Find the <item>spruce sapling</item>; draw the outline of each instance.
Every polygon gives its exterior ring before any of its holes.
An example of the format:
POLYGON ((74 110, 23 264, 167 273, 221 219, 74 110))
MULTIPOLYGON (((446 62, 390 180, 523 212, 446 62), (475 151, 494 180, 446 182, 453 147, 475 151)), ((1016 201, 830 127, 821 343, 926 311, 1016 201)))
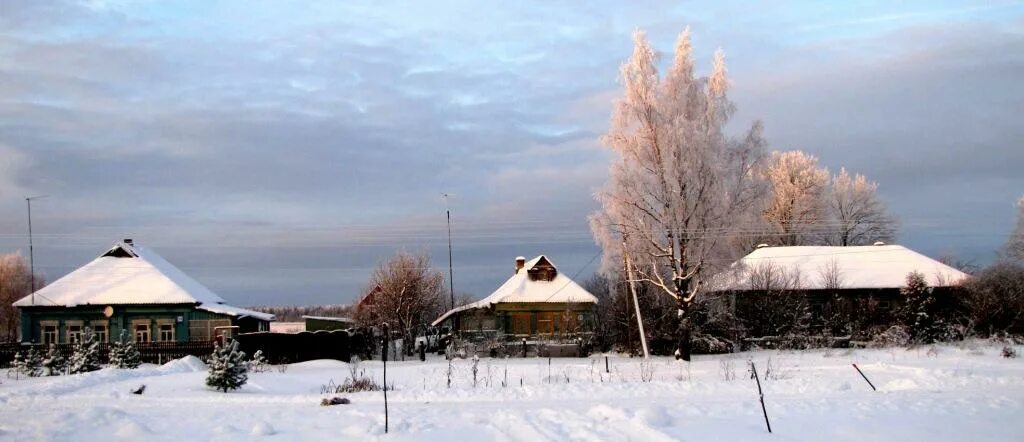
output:
POLYGON ((50 344, 46 357, 43 359, 42 364, 44 375, 49 376, 56 376, 64 373, 67 368, 67 361, 64 356, 60 353, 55 344, 50 344))
POLYGON ((89 372, 101 369, 99 350, 99 342, 95 340, 95 337, 91 329, 87 327, 84 331, 80 340, 73 345, 73 352, 69 362, 69 372, 72 374, 89 372))
POLYGON ((128 330, 122 330, 118 341, 111 344, 110 351, 110 365, 117 368, 136 369, 141 363, 141 355, 135 343, 130 339, 128 330))
POLYGON ((206 379, 206 385, 225 392, 239 388, 246 383, 247 379, 248 364, 245 360, 245 353, 239 350, 237 341, 232 340, 222 346, 218 342, 210 359, 208 375, 206 379))

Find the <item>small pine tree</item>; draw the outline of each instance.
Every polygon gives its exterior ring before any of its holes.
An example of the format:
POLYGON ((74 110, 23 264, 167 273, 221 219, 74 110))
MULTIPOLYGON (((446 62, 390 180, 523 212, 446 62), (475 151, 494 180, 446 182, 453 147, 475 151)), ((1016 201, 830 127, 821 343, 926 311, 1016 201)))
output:
POLYGON ((42 373, 41 361, 42 362, 41 356, 37 353, 33 347, 29 347, 24 353, 20 351, 15 353, 11 368, 16 372, 25 376, 34 377, 40 376, 42 373))
POLYGON ((262 350, 257 350, 253 355, 252 359, 250 362, 250 369, 254 372, 258 373, 267 371, 268 360, 267 359, 262 352, 262 350))
POLYGON ((55 344, 50 344, 46 357, 43 359, 42 364, 44 375, 49 376, 56 376, 64 373, 67 367, 67 359, 60 353, 55 344))
POLYGON ((35 347, 30 347, 25 358, 23 368, 23 373, 31 377, 38 377, 43 375, 43 368, 42 364, 43 360, 43 356, 41 352, 36 351, 35 347))
POLYGON ((214 351, 210 358, 208 375, 206 379, 206 385, 225 392, 239 388, 246 383, 247 379, 248 364, 245 360, 245 353, 239 350, 237 341, 232 340, 224 345, 216 344, 214 351))
POLYGON ((900 315, 904 324, 908 329, 913 342, 922 343, 931 343, 941 338, 944 328, 944 324, 938 310, 939 306, 931 288, 927 284, 926 278, 922 273, 914 271, 907 275, 907 286, 901 289, 901 293, 904 297, 904 304, 900 315))
POLYGON ((138 367, 141 363, 141 355, 136 345, 129 337, 128 330, 122 330, 118 341, 111 344, 110 349, 110 356, 109 358, 111 367, 134 369, 138 367))
POLYGON ((69 363, 69 373, 74 374, 95 371, 101 369, 99 349, 99 342, 95 340, 95 337, 91 329, 87 327, 84 331, 80 340, 74 344, 72 354, 69 363))

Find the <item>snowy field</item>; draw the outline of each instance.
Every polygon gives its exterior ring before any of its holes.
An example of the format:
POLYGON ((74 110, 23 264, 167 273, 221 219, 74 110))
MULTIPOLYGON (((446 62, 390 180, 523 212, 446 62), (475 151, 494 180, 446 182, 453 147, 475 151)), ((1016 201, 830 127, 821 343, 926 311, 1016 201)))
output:
MULTIPOLYGON (((1003 359, 998 345, 979 344, 905 350, 761 351, 722 356, 700 356, 691 365, 657 357, 647 366, 637 359, 610 356, 610 373, 605 373, 604 356, 576 359, 540 359, 480 359, 474 388, 470 360, 454 361, 451 389, 447 387, 448 362, 442 359, 388 363, 390 434, 385 435, 382 392, 344 394, 353 404, 321 407, 321 387, 329 382, 340 383, 349 376, 349 365, 338 361, 313 361, 251 375, 248 385, 227 395, 204 387, 205 366, 194 357, 132 370, 107 369, 82 375, 14 380, 4 377, 0 386, 0 440, 247 440, 255 438, 286 440, 580 440, 1023 440, 1024 431, 1024 359, 1003 359), (754 382, 748 375, 747 361, 753 359, 763 377, 766 404, 774 434, 767 434, 754 382), (856 362, 879 389, 876 393, 849 364, 856 362), (147 385, 144 396, 128 394, 141 383, 147 385)), ((383 375, 381 361, 359 363, 359 368, 379 381, 383 375)))

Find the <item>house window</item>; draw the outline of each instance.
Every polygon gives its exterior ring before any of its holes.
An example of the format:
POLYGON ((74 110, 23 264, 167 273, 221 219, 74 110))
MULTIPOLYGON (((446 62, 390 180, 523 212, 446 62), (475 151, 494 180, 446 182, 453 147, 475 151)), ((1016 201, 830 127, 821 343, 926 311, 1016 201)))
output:
POLYGON ((133 321, 133 326, 135 342, 150 342, 150 326, 148 322, 141 322, 133 321))
POLYGON ((66 323, 66 342, 72 344, 78 343, 82 340, 83 327, 81 322, 72 322, 70 321, 66 323))
POLYGON ((58 337, 58 327, 57 323, 53 322, 43 322, 40 324, 42 332, 42 343, 47 345, 52 344, 56 344, 58 337))
POLYGON ((531 322, 530 313, 512 313, 511 316, 513 328, 513 333, 519 335, 526 335, 531 333, 531 322))
POLYGON ((165 342, 174 341, 175 339, 175 332, 173 323, 158 323, 159 331, 159 341, 165 342))
POLYGON ((555 330, 554 312, 539 312, 537 322, 537 335, 553 335, 555 330))
POLYGON ((91 327, 94 334, 94 340, 98 342, 104 343, 108 342, 109 336, 109 326, 107 321, 91 321, 91 327))

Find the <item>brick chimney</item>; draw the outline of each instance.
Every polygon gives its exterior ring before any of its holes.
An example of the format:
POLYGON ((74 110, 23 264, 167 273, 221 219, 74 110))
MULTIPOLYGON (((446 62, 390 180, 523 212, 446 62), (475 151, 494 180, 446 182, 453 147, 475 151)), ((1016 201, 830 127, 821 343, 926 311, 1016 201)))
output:
POLYGON ((526 260, 524 256, 519 256, 515 258, 515 269, 514 274, 518 274, 518 273, 525 265, 526 260))

